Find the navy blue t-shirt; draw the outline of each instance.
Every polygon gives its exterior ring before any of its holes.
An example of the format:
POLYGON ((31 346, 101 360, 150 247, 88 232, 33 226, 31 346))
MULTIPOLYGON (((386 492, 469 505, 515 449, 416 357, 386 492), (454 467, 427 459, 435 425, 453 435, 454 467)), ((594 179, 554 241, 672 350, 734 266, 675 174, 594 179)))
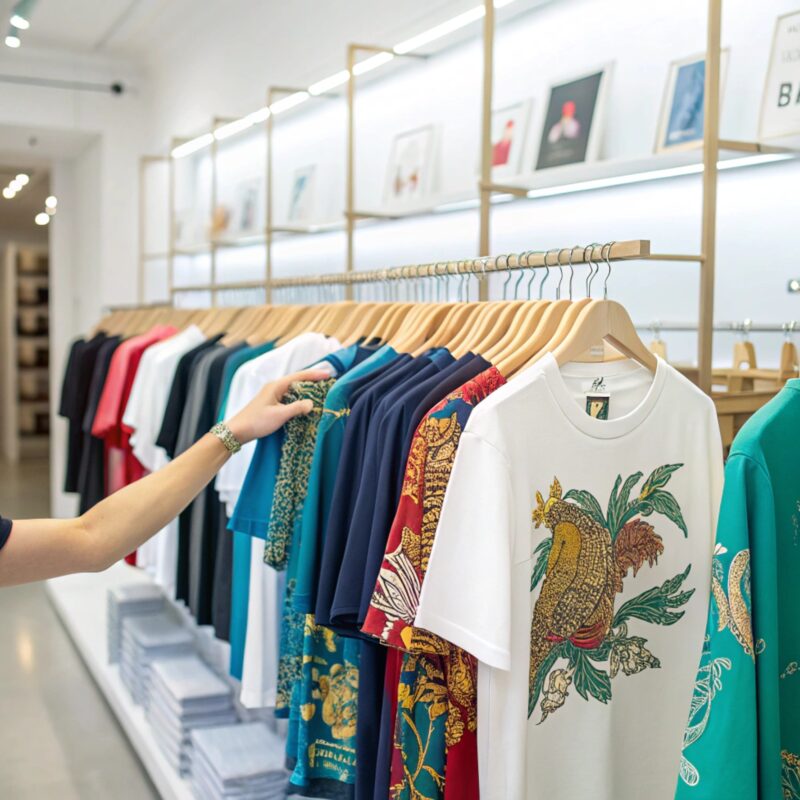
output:
POLYGON ((404 449, 408 431, 416 429, 423 413, 418 411, 419 403, 433 391, 439 392, 440 398, 485 368, 483 358, 480 366, 469 368, 476 356, 470 353, 438 370, 431 370, 417 380, 399 385, 383 399, 376 413, 376 419, 370 427, 370 438, 367 444, 367 459, 358 494, 351 518, 345 551, 340 565, 336 589, 331 609, 331 619, 336 626, 350 627, 354 634, 363 620, 360 612, 363 586, 370 583, 370 597, 377 573, 365 575, 371 539, 382 539, 378 569, 382 560, 388 534, 399 500, 408 449, 404 449))
POLYGON ((352 510, 358 491, 365 458, 365 448, 374 413, 381 400, 393 387, 417 374, 433 364, 426 355, 415 359, 401 357, 402 363, 395 368, 385 370, 371 381, 361 386, 357 399, 351 403, 349 419, 344 434, 339 464, 326 530, 320 563, 315 612, 317 624, 331 626, 330 611, 342 558, 346 544, 352 510))
POLYGON ((11 521, 0 516, 0 549, 5 545, 10 535, 12 527, 11 521))

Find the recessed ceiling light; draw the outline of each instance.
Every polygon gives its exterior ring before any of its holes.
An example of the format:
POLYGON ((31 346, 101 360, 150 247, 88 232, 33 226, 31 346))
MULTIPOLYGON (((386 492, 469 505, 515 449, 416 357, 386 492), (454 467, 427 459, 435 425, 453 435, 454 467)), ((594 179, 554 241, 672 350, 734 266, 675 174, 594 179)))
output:
POLYGON ((18 36, 14 33, 12 28, 12 31, 5 38, 5 43, 7 47, 12 48, 19 48, 21 44, 21 41, 18 36))
POLYGON ((10 181, 9 186, 15 193, 21 190, 23 186, 22 183, 15 178, 10 181))
POLYGON ((15 197, 16 193, 9 185, 2 190, 2 194, 5 199, 12 199, 15 197))
POLYGON ((37 225, 42 226, 49 224, 50 216, 45 212, 39 212, 35 217, 34 221, 37 225))
POLYGON ((15 179, 17 183, 24 187, 28 184, 30 179, 28 175, 24 173, 17 174, 15 179))
POLYGON ((45 203, 46 208, 56 208, 58 203, 56 196, 51 195, 46 198, 45 203))
POLYGON ((18 14, 13 14, 10 19, 10 24, 16 28, 20 30, 27 30, 30 26, 30 22, 24 17, 18 14))

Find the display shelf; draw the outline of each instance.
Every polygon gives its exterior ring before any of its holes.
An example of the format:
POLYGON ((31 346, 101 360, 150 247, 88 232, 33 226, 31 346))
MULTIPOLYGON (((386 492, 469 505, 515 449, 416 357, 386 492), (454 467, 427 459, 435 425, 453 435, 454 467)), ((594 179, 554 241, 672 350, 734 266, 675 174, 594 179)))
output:
MULTIPOLYGON (((696 149, 619 159, 607 159, 555 167, 519 176, 491 186, 494 192, 492 203, 498 203, 560 195, 646 182, 672 179, 700 173, 702 169, 702 150, 696 149)), ((380 224, 395 220, 468 210, 479 207, 479 193, 476 189, 454 193, 429 196, 425 202, 402 208, 362 209, 352 212, 358 226, 380 224)), ((751 142, 726 141, 726 148, 720 154, 720 169, 747 169, 780 160, 800 157, 800 150, 751 142)))
POLYGON ((211 241, 212 246, 218 248, 232 248, 253 246, 263 244, 266 238, 265 234, 263 232, 232 237, 219 237, 211 241))
POLYGON ((169 764, 154 738, 142 708, 134 704, 120 677, 118 667, 107 663, 107 593, 109 589, 126 584, 150 582, 150 578, 140 570, 119 562, 103 573, 73 575, 47 581, 46 591, 58 615, 92 676, 118 720, 162 798, 166 800, 191 800, 193 796, 189 781, 182 779, 169 764))

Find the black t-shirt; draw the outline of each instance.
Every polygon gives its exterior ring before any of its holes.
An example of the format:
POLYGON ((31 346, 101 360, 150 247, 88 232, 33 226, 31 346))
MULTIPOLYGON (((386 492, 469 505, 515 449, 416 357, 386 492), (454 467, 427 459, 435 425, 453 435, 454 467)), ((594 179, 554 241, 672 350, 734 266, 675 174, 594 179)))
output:
POLYGON ((0 516, 0 550, 5 545, 8 539, 11 532, 12 527, 12 523, 11 521, 0 516))
POLYGON ((157 446, 162 447, 171 458, 175 458, 175 450, 183 412, 186 402, 192 370, 197 358, 221 339, 224 334, 220 334, 210 339, 205 341, 183 355, 179 361, 176 368, 160 430, 156 442, 157 446))

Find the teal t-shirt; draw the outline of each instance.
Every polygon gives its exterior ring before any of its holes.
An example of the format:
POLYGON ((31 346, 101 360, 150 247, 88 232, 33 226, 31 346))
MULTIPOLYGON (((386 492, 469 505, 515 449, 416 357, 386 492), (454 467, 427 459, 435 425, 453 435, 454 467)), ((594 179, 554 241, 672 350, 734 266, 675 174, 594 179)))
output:
POLYGON ((796 466, 800 433, 800 380, 793 380, 769 403, 752 416, 736 437, 725 470, 725 481, 712 568, 712 595, 704 650, 698 673, 684 745, 676 796, 680 800, 721 800, 725 798, 800 799, 800 570, 800 472, 796 466))
POLYGON ((286 633, 292 632, 292 641, 282 641, 282 656, 285 644, 299 670, 290 672, 292 677, 287 754, 294 766, 291 783, 316 796, 340 796, 334 785, 351 784, 355 781, 355 723, 360 645, 358 640, 341 638, 328 629, 316 626, 310 613, 313 603, 311 587, 316 575, 316 568, 333 491, 352 389, 356 382, 395 358, 397 354, 391 347, 384 346, 342 376, 330 389, 325 399, 317 432, 305 499, 299 516, 289 569, 291 588, 286 595, 292 606, 286 609, 286 633))

